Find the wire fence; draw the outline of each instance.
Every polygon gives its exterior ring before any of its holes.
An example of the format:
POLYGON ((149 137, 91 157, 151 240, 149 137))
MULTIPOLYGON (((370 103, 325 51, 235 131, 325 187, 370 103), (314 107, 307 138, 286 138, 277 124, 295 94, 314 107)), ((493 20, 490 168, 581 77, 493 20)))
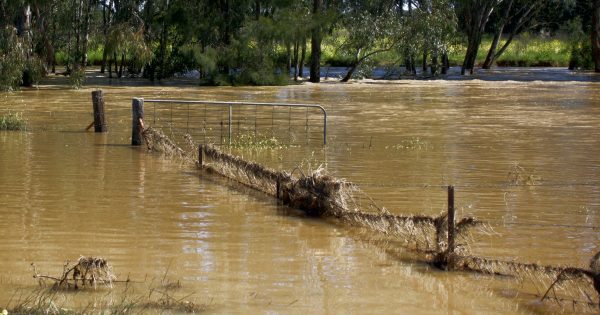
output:
POLYGON ((201 101, 177 100, 154 100, 150 99, 143 102, 153 106, 146 109, 147 116, 146 120, 152 123, 153 127, 169 130, 174 134, 189 134, 195 139, 199 139, 203 144, 224 145, 230 145, 238 141, 248 141, 253 142, 273 139, 282 145, 306 145, 319 142, 325 145, 327 141, 327 114, 323 106, 311 104, 268 103, 201 101))
MULTIPOLYGON (((510 173, 507 183, 456 185, 452 187, 437 184, 381 185, 377 187, 398 187, 408 189, 443 189, 448 191, 448 211, 437 215, 418 214, 414 215, 397 215, 376 206, 371 198, 357 188, 370 183, 352 183, 329 176, 319 169, 310 173, 277 171, 260 164, 229 154, 211 146, 202 146, 188 157, 199 159, 197 163, 202 169, 219 174, 234 181, 271 195, 290 207, 305 211, 308 215, 327 216, 349 225, 380 233, 425 261, 439 268, 461 270, 526 279, 533 284, 540 300, 552 299, 558 303, 569 301, 585 308, 598 309, 600 298, 600 251, 591 259, 589 268, 541 265, 478 256, 470 252, 469 245, 473 240, 468 230, 487 226, 493 222, 482 222, 473 217, 454 218, 454 188, 479 189, 483 187, 494 189, 502 189, 544 186, 549 187, 571 187, 575 185, 598 186, 596 181, 563 183, 553 182, 540 182, 517 167, 510 173)), ((508 222, 508 224, 531 226, 531 222, 508 222)), ((582 228, 576 225, 564 224, 560 227, 582 228)), ((597 226, 582 226, 596 231, 597 226)))

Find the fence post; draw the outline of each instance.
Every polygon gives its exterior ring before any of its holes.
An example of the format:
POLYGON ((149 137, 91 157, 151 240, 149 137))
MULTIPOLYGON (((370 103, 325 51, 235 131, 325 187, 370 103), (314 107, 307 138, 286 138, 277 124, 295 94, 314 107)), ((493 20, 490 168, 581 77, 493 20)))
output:
POLYGON ((137 146, 142 145, 143 141, 142 134, 143 129, 144 107, 144 103, 143 98, 133 98, 132 103, 132 145, 137 146))
POLYGON ((448 186, 448 254, 453 254, 455 247, 455 218, 454 195, 454 186, 448 186))
POLYGON ((203 146, 201 143, 198 147, 198 164, 201 169, 203 165, 203 146))
POLYGON ((232 139, 232 105, 229 105, 228 120, 228 127, 229 145, 231 145, 232 139))
POLYGON ((277 176, 276 185, 276 198, 278 201, 281 197, 281 183, 280 176, 277 176))
POLYGON ((107 132, 107 127, 105 119, 104 105, 103 92, 102 90, 92 91, 92 97, 94 117, 94 131, 97 133, 107 132))

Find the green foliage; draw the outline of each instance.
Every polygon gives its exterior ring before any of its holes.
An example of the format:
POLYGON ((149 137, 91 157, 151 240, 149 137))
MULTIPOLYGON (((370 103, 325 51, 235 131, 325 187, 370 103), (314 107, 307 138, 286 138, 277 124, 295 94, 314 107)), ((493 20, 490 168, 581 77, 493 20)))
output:
MULTIPOLYGON (((148 78, 165 78, 180 72, 199 69, 202 83, 220 85, 276 85, 289 83, 288 65, 303 43, 310 42, 313 31, 318 30, 323 38, 322 63, 328 66, 357 66, 354 76, 361 77, 368 74, 373 66, 392 66, 407 62, 418 63, 426 50, 429 64, 433 57, 448 53, 452 64, 461 64, 466 50, 459 42, 462 33, 468 33, 466 19, 473 16, 476 6, 463 6, 500 1, 433 0, 417 1, 367 0, 363 1, 316 1, 305 0, 249 1, 208 1, 165 0, 145 1, 124 0, 116 1, 55 1, 0 1, 3 20, 0 25, 0 90, 12 90, 23 84, 36 83, 44 74, 42 61, 49 61, 53 53, 57 62, 73 72, 71 85, 81 86, 84 75, 76 72, 77 66, 99 65, 106 50, 109 62, 116 63, 131 74, 143 73, 148 78), (17 18, 26 4, 35 7, 31 20, 30 35, 18 37, 15 30, 17 18), (81 65, 83 50, 87 50, 87 65, 81 65), (320 3, 318 10, 314 10, 314 3, 320 3)), ((534 30, 547 29, 554 31, 565 21, 579 14, 578 32, 567 32, 574 40, 565 49, 563 40, 543 40, 525 35, 515 41, 497 62, 501 65, 520 66, 536 65, 563 66, 569 62, 567 55, 572 55, 571 63, 584 68, 589 66, 589 36, 581 31, 589 28, 589 1, 560 0, 514 0, 515 10, 537 1, 543 5, 529 25, 540 25, 534 30)), ((501 5, 494 10, 488 31, 503 18, 501 5)), ((477 61, 482 61, 490 41, 484 37, 477 61)), ((505 31, 510 31, 516 22, 507 24, 505 31)), ((306 56, 305 65, 311 60, 306 56)))
POLYGON ((85 81, 85 69, 79 67, 75 67, 71 72, 68 80, 71 87, 75 89, 79 89, 84 85, 85 81))
POLYGON ((7 114, 0 116, 0 130, 19 130, 23 131, 27 129, 27 127, 26 120, 23 118, 21 113, 16 113, 8 112, 7 114))
POLYGON ((497 60, 497 65, 502 66, 566 66, 568 63, 568 47, 565 42, 559 38, 549 38, 533 37, 526 33, 521 36, 509 46, 505 53, 497 60))
POLYGON ((15 28, 9 27, 0 29, 0 89, 5 91, 18 89, 22 82, 24 69, 26 64, 26 56, 24 46, 17 36, 15 28))
POLYGON ((113 26, 109 29, 107 39, 106 48, 109 55, 117 54, 117 57, 124 53, 128 60, 133 60, 133 66, 141 67, 151 61, 153 55, 151 49, 147 44, 144 37, 144 31, 142 28, 138 29, 135 28, 128 23, 122 23, 113 26))
MULTIPOLYGON (((550 38, 539 36, 534 36, 526 33, 515 37, 512 43, 497 61, 497 66, 520 66, 524 67, 531 66, 548 66, 565 67, 569 64, 570 48, 570 40, 563 36, 558 36, 550 38)), ((449 48, 449 58, 451 64, 456 65, 461 63, 466 49, 463 45, 454 45, 449 48)), ((484 36, 477 56, 476 63, 480 65, 484 61, 492 40, 492 36, 484 36)), ((502 45, 503 41, 499 43, 502 45)))
POLYGON ((566 27, 566 31, 570 34, 569 53, 570 51, 569 68, 572 69, 593 69, 595 65, 592 56, 592 49, 590 40, 583 30, 583 25, 581 20, 579 17, 572 20, 566 27))
POLYGON ((22 84, 25 86, 38 85, 41 79, 46 75, 46 71, 42 60, 35 56, 32 56, 25 62, 23 76, 23 80, 22 84))

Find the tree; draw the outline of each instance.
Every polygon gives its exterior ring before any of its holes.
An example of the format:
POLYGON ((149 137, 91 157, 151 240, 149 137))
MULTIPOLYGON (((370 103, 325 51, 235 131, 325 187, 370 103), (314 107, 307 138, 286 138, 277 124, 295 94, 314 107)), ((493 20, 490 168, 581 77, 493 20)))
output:
POLYGON ((458 0, 456 5, 457 15, 462 17, 463 26, 462 26, 467 36, 467 49, 461 70, 461 74, 469 73, 473 74, 477 54, 486 25, 492 13, 503 0, 458 0))
POLYGON ((592 54, 592 58, 594 62, 595 66, 595 72, 600 72, 600 0, 593 0, 592 13, 592 24, 590 37, 591 37, 592 54))
POLYGON ((323 9, 323 5, 322 0, 313 0, 313 6, 312 11, 313 23, 311 33, 311 48, 310 71, 310 76, 309 81, 315 83, 320 83, 320 72, 321 54, 322 32, 322 24, 321 17, 323 9))
POLYGON ((557 23, 562 14, 554 13, 567 11, 571 4, 570 1, 560 0, 505 0, 504 2, 496 12, 499 13, 496 22, 493 40, 485 60, 481 67, 488 70, 504 52, 511 43, 516 35, 531 29, 542 27, 546 27, 551 28, 553 23, 557 23), (508 27, 507 38, 503 45, 498 49, 500 43, 504 32, 508 27))
POLYGON ((352 57, 347 73, 341 81, 346 82, 351 79, 356 69, 368 59, 375 55, 383 52, 392 50, 400 38, 404 37, 403 31, 400 25, 398 25, 400 20, 397 16, 397 11, 393 5, 384 0, 376 0, 372 1, 360 1, 350 2, 345 9, 341 24, 341 28, 346 39, 342 45, 341 50, 348 52, 352 57))

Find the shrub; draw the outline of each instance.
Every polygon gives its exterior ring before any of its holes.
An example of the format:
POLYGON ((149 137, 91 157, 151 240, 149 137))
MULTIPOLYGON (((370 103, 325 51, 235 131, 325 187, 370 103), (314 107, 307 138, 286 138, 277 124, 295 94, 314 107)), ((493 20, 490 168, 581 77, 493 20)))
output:
POLYGON ((15 28, 7 27, 0 30, 0 89, 5 91, 17 89, 22 82, 23 76, 23 69, 24 71, 26 61, 24 47, 17 37, 15 28))
POLYGON ((0 116, 0 130, 26 130, 26 121, 22 116, 20 113, 16 113, 8 112, 8 114, 0 116))

